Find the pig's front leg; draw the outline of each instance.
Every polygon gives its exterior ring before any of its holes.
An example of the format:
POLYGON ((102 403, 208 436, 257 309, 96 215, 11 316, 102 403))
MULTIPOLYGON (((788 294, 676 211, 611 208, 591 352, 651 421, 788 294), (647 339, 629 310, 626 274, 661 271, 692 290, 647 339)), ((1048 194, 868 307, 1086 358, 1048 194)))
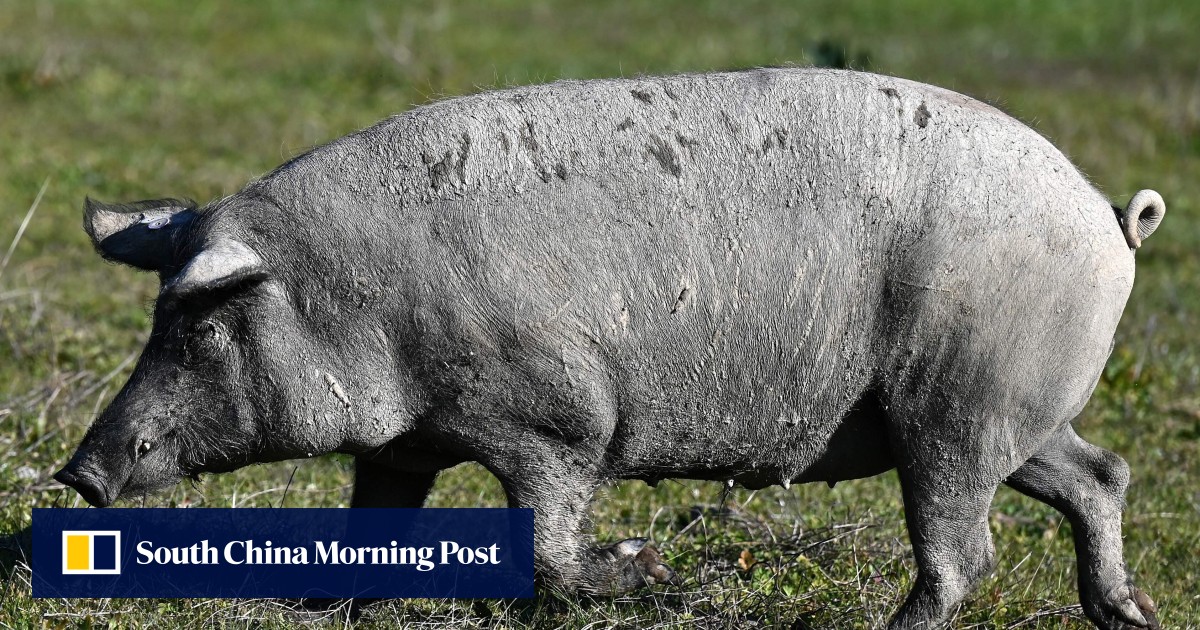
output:
POLYGON ((437 471, 419 472, 402 471, 388 465, 370 461, 360 456, 355 461, 355 481, 350 507, 387 508, 415 508, 422 507, 438 473, 437 471))
POLYGON ((584 456, 563 445, 543 442, 528 447, 518 460, 489 465, 504 486, 510 507, 534 509, 535 566, 539 582, 549 588, 603 595, 614 595, 657 583, 677 584, 679 580, 674 571, 664 564, 659 553, 642 538, 624 540, 605 547, 591 546, 590 536, 585 530, 589 504, 598 485, 597 458, 584 456))

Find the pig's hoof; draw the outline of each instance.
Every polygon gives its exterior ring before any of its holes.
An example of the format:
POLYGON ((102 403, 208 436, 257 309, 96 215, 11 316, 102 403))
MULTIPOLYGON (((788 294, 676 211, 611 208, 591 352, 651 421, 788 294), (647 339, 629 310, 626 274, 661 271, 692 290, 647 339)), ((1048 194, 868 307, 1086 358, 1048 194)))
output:
POLYGON ((610 546, 596 550, 611 570, 609 582, 611 586, 609 590, 614 594, 656 584, 680 585, 682 581, 676 573, 662 561, 662 556, 654 547, 650 546, 646 538, 636 538, 622 541, 610 546))
POLYGON ((1157 607, 1151 598, 1143 591, 1132 584, 1128 584, 1117 588, 1110 592, 1103 607, 1103 612, 1108 618, 1100 625, 1106 629, 1123 630, 1136 628, 1154 630, 1160 630, 1160 626, 1157 616, 1157 607))

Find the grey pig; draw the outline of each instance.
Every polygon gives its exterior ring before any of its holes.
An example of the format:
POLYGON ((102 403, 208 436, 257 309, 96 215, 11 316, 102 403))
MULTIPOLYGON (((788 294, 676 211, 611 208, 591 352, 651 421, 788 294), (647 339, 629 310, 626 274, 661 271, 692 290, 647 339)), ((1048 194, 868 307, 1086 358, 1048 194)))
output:
POLYGON ((93 425, 59 479, 98 507, 196 476, 262 462, 340 452, 356 457, 353 506, 421 506, 440 469, 477 461, 499 478, 511 505, 535 510, 536 567, 543 584, 608 595, 677 578, 642 538, 593 547, 583 525, 593 493, 606 480, 684 478, 732 481, 749 488, 868 477, 898 468, 918 572, 913 589, 889 628, 926 628, 942 625, 994 563, 988 509, 1001 482, 1062 511, 1073 524, 1083 610, 1099 628, 1157 627, 1155 605, 1130 580, 1122 557, 1121 518, 1130 469, 1121 457, 1081 440, 1071 426, 1099 379, 1134 277, 1134 251, 1160 222, 1166 207, 1155 191, 1139 191, 1123 209, 1111 205, 1048 140, 989 105, 940 88, 874 74, 814 69, 767 69, 732 73, 565 82, 484 93, 423 106, 305 153, 234 194, 203 207, 166 200, 113 206, 87 201, 84 224, 101 256, 160 274, 151 335, 130 380, 93 425))

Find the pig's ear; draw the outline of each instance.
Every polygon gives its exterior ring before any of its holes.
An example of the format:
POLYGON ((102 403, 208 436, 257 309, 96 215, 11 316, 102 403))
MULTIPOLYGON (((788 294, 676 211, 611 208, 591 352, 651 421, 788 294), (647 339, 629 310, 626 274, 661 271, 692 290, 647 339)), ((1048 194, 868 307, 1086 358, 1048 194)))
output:
POLYGON ((229 290, 260 282, 268 277, 267 269, 258 254, 239 241, 231 239, 221 239, 208 245, 198 253, 175 275, 165 281, 161 294, 172 298, 189 299, 217 292, 229 290))
POLYGON ((196 217, 195 204, 169 199, 143 201, 130 204, 107 205, 88 198, 85 202, 83 225, 95 248, 105 259, 130 265, 143 270, 159 271, 174 263, 179 243, 183 240, 187 225, 196 217))

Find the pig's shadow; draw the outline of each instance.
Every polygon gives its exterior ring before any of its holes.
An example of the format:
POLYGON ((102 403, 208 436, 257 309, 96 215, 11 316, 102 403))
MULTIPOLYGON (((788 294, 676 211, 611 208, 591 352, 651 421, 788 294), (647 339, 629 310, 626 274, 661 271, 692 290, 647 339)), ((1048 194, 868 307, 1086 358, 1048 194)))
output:
POLYGON ((32 558, 32 526, 28 526, 23 529, 10 534, 0 534, 0 582, 5 582, 13 579, 16 574, 16 568, 18 564, 30 566, 32 558))

